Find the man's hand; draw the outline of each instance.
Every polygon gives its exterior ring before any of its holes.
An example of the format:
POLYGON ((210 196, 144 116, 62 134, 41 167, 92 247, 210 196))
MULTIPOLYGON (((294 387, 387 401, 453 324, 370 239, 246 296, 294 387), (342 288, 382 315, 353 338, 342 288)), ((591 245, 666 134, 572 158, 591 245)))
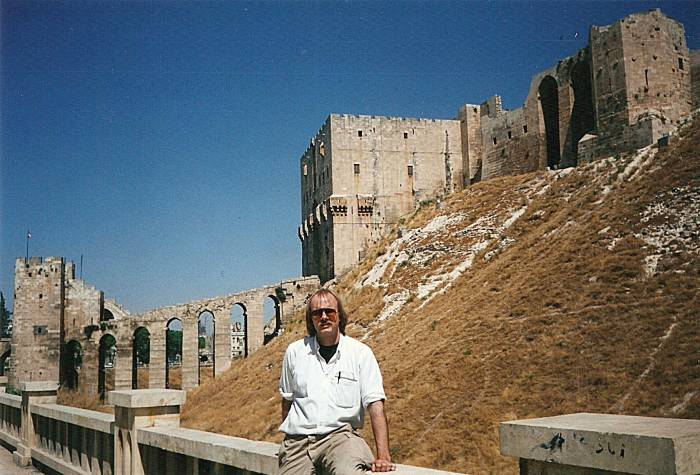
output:
POLYGON ((396 470, 396 465, 392 463, 389 448, 388 426, 384 410, 384 400, 379 400, 369 404, 368 409, 370 416, 372 428, 376 444, 377 456, 371 467, 372 472, 386 472, 396 470))
POLYGON ((371 469, 372 472, 387 472, 396 470, 396 465, 389 460, 385 460, 378 457, 372 464, 371 469))

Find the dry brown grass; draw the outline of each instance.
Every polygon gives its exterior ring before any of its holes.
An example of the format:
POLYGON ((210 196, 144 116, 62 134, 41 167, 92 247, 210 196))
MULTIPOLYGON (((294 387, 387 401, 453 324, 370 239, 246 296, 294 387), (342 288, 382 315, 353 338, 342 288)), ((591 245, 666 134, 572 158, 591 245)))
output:
MULTIPOLYGON (((377 356, 384 375, 394 457, 398 462, 472 473, 517 473, 517 463, 498 454, 498 421, 585 411, 700 418, 699 298, 700 266, 696 255, 678 255, 666 271, 647 278, 643 272, 644 243, 634 235, 641 230, 640 216, 643 209, 664 191, 688 185, 700 188, 700 127, 694 126, 683 141, 661 152, 653 161, 659 167, 639 180, 619 183, 600 206, 602 183, 613 181, 585 166, 560 179, 542 173, 493 180, 476 185, 448 199, 441 208, 420 209, 405 225, 423 225, 437 213, 465 212, 473 221, 506 201, 514 206, 525 202, 525 189, 534 182, 546 180, 550 188, 533 198, 526 213, 504 233, 515 241, 489 261, 478 255, 471 269, 453 282, 452 288, 420 309, 418 300, 407 303, 399 314, 374 327, 367 341, 377 356), (618 239, 614 248, 610 248, 612 236, 618 239)), ((182 415, 185 426, 256 439, 279 441, 279 399, 276 386, 285 345, 304 334, 303 318, 298 315, 286 333, 246 360, 236 362, 229 372, 191 392, 182 415)), ((361 336, 382 308, 386 288, 353 289, 354 284, 373 264, 366 261, 361 268, 344 276, 337 285, 356 323, 349 333, 361 336)), ((428 269, 408 265, 384 285, 411 289, 428 269)), ((614 175, 620 173, 620 163, 612 162, 606 168, 614 175)), ((447 254, 436 265, 454 262, 447 254)), ((366 428, 363 434, 371 440, 371 430, 366 428)))
POLYGON ((149 368, 145 367, 140 367, 142 368, 137 368, 137 381, 136 381, 138 389, 144 389, 149 387, 150 375, 149 368))
POLYGON ((113 407, 103 404, 97 393, 91 393, 84 389, 68 389, 62 388, 58 390, 57 399, 57 404, 107 413, 113 413, 113 407))
POLYGON ((182 369, 180 365, 176 367, 172 367, 168 368, 167 377, 167 384, 168 388, 173 389, 182 389, 182 369))

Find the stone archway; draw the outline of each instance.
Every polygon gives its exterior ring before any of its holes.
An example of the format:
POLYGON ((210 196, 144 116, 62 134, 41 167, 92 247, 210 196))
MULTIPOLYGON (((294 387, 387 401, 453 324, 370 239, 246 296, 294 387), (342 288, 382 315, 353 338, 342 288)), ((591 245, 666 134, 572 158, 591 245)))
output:
POLYGON ((559 107, 558 86, 557 82, 552 76, 548 75, 543 78, 538 88, 541 109, 545 127, 545 138, 546 146, 547 166, 551 169, 556 169, 560 163, 561 157, 559 130, 559 118, 560 114, 559 107))
POLYGON ((248 353, 248 335, 247 331, 248 327, 248 322, 247 309, 245 305, 239 302, 232 305, 230 325, 231 323, 231 359, 242 357, 247 357, 248 353))
POLYGON ((107 333, 101 337, 99 342, 98 363, 98 392, 100 399, 104 399, 108 390, 114 389, 114 379, 115 373, 114 369, 116 364, 117 354, 116 338, 111 334, 107 333))
POLYGON ((165 340, 166 344, 165 387, 171 389, 182 389, 182 350, 183 328, 182 321, 178 318, 172 318, 167 322, 165 330, 166 334, 165 340))
POLYGON ((114 316, 112 312, 108 309, 107 308, 103 308, 100 315, 100 321, 107 321, 114 320, 114 316))
POLYGON ((570 119, 571 141, 570 149, 574 157, 577 157, 578 151, 578 142, 585 134, 594 130, 595 126, 595 111, 593 103, 591 70, 588 60, 581 60, 574 65, 571 71, 571 86, 574 97, 574 102, 570 119))
POLYGON ((70 389, 77 389, 79 386, 79 377, 82 365, 82 358, 83 354, 82 347, 79 341, 75 340, 71 340, 64 346, 63 351, 61 365, 61 371, 62 375, 61 380, 61 386, 70 389))
POLYGON ((149 369, 150 367, 150 332, 146 327, 140 326, 134 332, 132 350, 133 354, 132 361, 132 389, 142 389, 150 387, 149 369))
POLYGON ((208 310, 203 310, 199 315, 197 324, 198 332, 198 384, 215 377, 215 349, 215 318, 212 312, 208 310))
POLYGON ((264 336, 263 344, 267 344, 274 338, 280 334, 282 320, 281 319, 281 304, 278 298, 273 295, 268 295, 265 299, 263 307, 263 338, 264 336))
POLYGON ((5 376, 5 367, 9 358, 11 358, 11 349, 7 349, 1 356, 0 354, 0 376, 5 376))

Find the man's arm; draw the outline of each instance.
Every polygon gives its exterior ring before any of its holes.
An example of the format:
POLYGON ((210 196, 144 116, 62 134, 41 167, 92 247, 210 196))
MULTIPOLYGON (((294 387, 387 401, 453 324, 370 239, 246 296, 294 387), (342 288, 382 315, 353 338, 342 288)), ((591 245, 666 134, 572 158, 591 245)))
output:
POLYGON ((372 428, 376 445, 376 459, 372 464, 371 470, 374 472, 385 472, 395 470, 396 466, 391 461, 391 457, 389 447, 389 443, 388 426, 384 410, 384 400, 380 400, 372 402, 368 405, 368 409, 370 416, 372 428))
POLYGON ((290 410, 292 403, 292 402, 283 398, 282 397, 281 412, 281 419, 282 423, 284 422, 290 410))

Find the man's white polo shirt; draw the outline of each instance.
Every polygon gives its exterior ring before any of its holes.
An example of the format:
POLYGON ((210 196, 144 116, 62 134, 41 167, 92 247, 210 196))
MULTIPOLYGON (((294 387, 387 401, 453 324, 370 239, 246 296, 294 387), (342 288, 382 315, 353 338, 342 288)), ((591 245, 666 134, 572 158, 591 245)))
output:
POLYGON ((346 424, 350 424, 354 428, 362 428, 364 420, 364 409, 373 402, 386 399, 379 367, 372 351, 368 346, 352 338, 341 334, 337 350, 327 364, 318 351, 319 346, 315 337, 308 336, 289 345, 284 356, 279 388, 282 397, 292 402, 290 411, 278 430, 291 435, 318 435, 328 433, 346 424))

